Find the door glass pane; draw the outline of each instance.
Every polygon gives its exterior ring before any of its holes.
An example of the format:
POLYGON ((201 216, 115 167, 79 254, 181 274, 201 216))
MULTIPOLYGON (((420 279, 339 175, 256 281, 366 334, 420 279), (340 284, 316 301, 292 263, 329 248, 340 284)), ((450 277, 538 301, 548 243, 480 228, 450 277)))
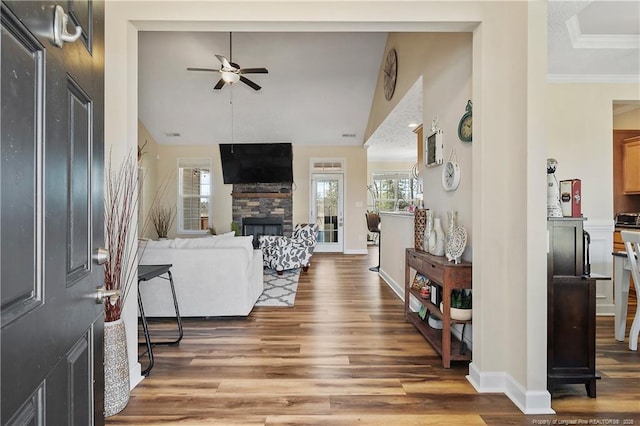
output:
POLYGON ((315 191, 316 197, 315 202, 316 206, 316 222, 319 228, 318 235, 318 242, 323 243, 337 243, 338 242, 338 190, 339 188, 337 179, 319 179, 315 181, 315 191))

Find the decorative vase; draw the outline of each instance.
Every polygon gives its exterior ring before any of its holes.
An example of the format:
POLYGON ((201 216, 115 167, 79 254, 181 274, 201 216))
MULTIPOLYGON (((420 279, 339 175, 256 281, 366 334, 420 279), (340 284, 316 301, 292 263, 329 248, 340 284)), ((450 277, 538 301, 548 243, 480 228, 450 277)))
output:
POLYGON ((445 254, 449 253, 451 241, 453 237, 454 232, 457 227, 457 211, 450 210, 452 211, 447 211, 447 226, 445 234, 445 254))
POLYGON ((434 252, 432 254, 439 256, 445 256, 445 235, 441 225, 441 221, 440 218, 434 218, 434 231, 436 239, 434 252))
MULTIPOLYGON (((424 250, 429 253, 431 252, 430 243, 431 235, 433 234, 434 218, 434 214, 432 210, 426 209, 426 222, 424 242, 425 247, 424 250)), ((435 238, 433 244, 435 250, 435 238)))
POLYGON ((431 231, 429 241, 429 253, 434 255, 436 254, 437 246, 437 236, 435 228, 436 220, 438 220, 438 224, 440 223, 438 219, 434 218, 434 225, 431 231))
POLYGON ((105 380, 104 407, 105 417, 113 416, 123 410, 126 406, 129 400, 130 394, 129 371, 125 325, 122 319, 104 323, 104 368, 105 380))
POLYGON ((414 246, 416 250, 425 251, 425 233, 427 218, 427 209, 415 209, 414 214, 414 246))
POLYGON ((455 230, 458 226, 458 215, 457 211, 448 211, 447 214, 447 225, 446 240, 448 244, 455 230))

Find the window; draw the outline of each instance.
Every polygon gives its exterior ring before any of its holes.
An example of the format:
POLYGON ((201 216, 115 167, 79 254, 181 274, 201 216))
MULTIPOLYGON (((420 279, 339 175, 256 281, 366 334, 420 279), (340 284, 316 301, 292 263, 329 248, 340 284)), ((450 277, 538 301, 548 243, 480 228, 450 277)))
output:
MULTIPOLYGON (((375 172, 372 174, 373 188, 377 202, 377 210, 383 211, 405 210, 411 204, 417 205, 418 184, 418 180, 411 177, 410 172, 375 172)), ((372 206, 372 210, 376 210, 376 206, 372 206)))
POLYGON ((178 158, 178 200, 177 233, 202 233, 207 230, 212 222, 211 160, 207 158, 178 158))

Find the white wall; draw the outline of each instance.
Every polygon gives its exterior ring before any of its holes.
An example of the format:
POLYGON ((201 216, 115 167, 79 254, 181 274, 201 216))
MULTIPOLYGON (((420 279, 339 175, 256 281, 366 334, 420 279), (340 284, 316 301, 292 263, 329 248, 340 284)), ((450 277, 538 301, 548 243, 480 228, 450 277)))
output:
MULTIPOLYGON (((582 213, 588 219, 584 224, 585 230, 589 232, 591 238, 590 253, 592 272, 612 277, 613 271, 611 252, 613 245, 614 218, 613 193, 613 153, 612 132, 614 128, 613 101, 620 100, 637 99, 640 95, 639 84, 548 84, 548 114, 547 118, 549 139, 548 148, 549 156, 559 161, 556 176, 558 180, 577 178, 582 180, 582 213)), ((596 291, 597 311, 599 315, 614 315, 613 284, 611 280, 597 281, 596 291)), ((619 126, 632 126, 634 122, 638 124, 638 110, 632 110, 618 117, 619 126)))
POLYGON ((158 175, 157 164, 158 146, 155 140, 141 121, 139 121, 138 130, 138 139, 137 144, 142 156, 139 158, 138 167, 142 175, 138 177, 142 179, 142 196, 139 201, 138 210, 139 208, 138 235, 145 238, 155 238, 157 235, 150 219, 150 211, 155 204, 158 185, 157 177, 158 175))
MULTIPOLYGON (((640 105, 638 107, 632 110, 621 113, 613 116, 613 128, 617 130, 640 130, 640 105)), ((640 102, 640 91, 636 91, 636 101, 640 102)))
POLYGON ((613 205, 613 164, 612 141, 613 119, 612 106, 614 100, 639 98, 639 84, 548 84, 548 108, 549 156, 558 160, 557 179, 581 178, 582 182, 582 212, 591 221, 607 221, 611 224, 614 216, 613 205))
MULTIPOLYGON (((356 1, 318 2, 296 1, 226 2, 206 1, 106 2, 105 55, 105 136, 107 145, 134 148, 137 140, 137 33, 138 29, 256 30, 299 30, 301 21, 309 29, 337 31, 367 30, 396 31, 462 30, 473 31, 472 54, 472 98, 474 102, 474 141, 472 145, 472 182, 471 214, 474 233, 473 257, 474 301, 474 350, 470 381, 480 390, 504 392, 526 413, 550 412, 550 398, 546 388, 546 299, 538 295, 546 280, 544 265, 546 213, 544 207, 544 190, 536 193, 539 182, 544 189, 545 172, 539 165, 546 155, 546 143, 536 138, 545 106, 533 99, 544 86, 539 67, 529 52, 546 53, 545 37, 530 37, 529 28, 541 28, 546 35, 546 3, 531 5, 525 2, 443 2, 415 1, 405 8, 392 1, 362 2, 356 1), (504 207, 507 195, 510 205, 526 206, 518 209, 504 207)), ((127 325, 131 365, 137 364, 135 299, 129 298, 123 317, 127 325)), ((366 188, 366 174, 363 170, 362 185, 366 188)), ((398 82, 400 99, 404 82, 398 82)))

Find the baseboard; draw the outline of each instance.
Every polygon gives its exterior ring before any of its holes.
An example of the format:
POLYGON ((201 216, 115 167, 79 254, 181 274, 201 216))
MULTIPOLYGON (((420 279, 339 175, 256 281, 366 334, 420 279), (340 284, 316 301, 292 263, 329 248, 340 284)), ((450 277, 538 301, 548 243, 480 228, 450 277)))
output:
MULTIPOLYGON (((380 276, 389 286, 396 295, 404 302, 404 285, 401 285, 395 282, 381 267, 378 272, 380 276)), ((416 310, 419 308, 415 308, 416 310)))
POLYGON ((344 249, 343 252, 343 254, 350 255, 367 255, 368 253, 367 249, 344 249))
POLYGON ((504 393, 524 414, 529 415, 556 414, 551 407, 551 396, 549 392, 545 390, 537 391, 528 391, 511 376, 507 373, 498 371, 486 372, 482 372, 477 369, 476 365, 472 362, 469 366, 469 375, 465 377, 479 393, 504 393))
POLYGON ((143 381, 145 377, 141 374, 142 369, 141 368, 141 364, 138 362, 130 366, 130 370, 129 374, 130 380, 130 390, 132 390, 143 381))
POLYGON ((596 307, 596 316, 614 316, 615 314, 615 306, 612 304, 597 304, 596 307))

